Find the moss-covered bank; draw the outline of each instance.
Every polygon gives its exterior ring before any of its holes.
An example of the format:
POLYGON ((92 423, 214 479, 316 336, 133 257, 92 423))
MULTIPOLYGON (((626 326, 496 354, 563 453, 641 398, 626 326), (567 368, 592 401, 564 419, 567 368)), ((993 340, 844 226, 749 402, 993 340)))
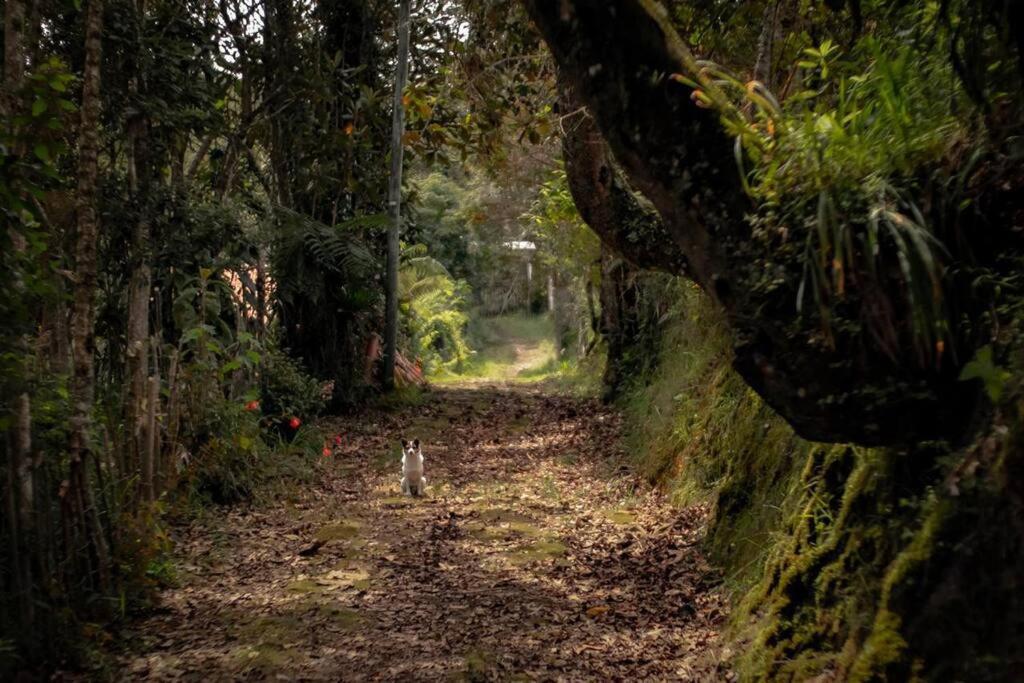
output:
POLYGON ((680 505, 706 499, 716 504, 706 543, 709 553, 722 567, 737 604, 730 633, 741 654, 735 664, 743 680, 871 680, 998 681, 1024 678, 1024 559, 1024 402, 1011 386, 971 442, 957 448, 934 442, 903 451, 809 443, 799 438, 733 373, 724 327, 709 304, 693 286, 674 282, 676 304, 660 328, 660 363, 624 400, 640 471, 665 487, 680 505))

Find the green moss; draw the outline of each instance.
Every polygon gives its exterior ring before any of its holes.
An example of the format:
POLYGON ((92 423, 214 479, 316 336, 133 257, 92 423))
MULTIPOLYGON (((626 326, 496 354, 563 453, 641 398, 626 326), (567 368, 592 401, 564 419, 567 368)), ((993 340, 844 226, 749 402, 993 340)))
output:
POLYGON ((742 681, 809 680, 824 673, 840 680, 1007 680, 1024 646, 1024 605, 1020 576, 1024 575, 1024 497, 1011 482, 1024 480, 1024 399, 1006 399, 1003 422, 959 450, 944 444, 923 444, 905 451, 813 444, 800 439, 730 370, 728 345, 717 317, 700 297, 681 286, 678 310, 663 337, 659 366, 624 398, 629 444, 639 470, 681 505, 708 501, 715 508, 704 546, 711 558, 725 570, 726 584, 736 599, 727 639, 740 654, 733 663, 742 681), (957 483, 957 495, 948 492, 951 476, 957 483))
POLYGON ((552 540, 539 540, 521 549, 509 552, 505 554, 506 558, 513 564, 525 564, 550 559, 556 559, 564 555, 567 549, 565 545, 560 542, 552 540))
POLYGON ((634 524, 636 520, 636 516, 634 512, 627 510, 608 510, 604 512, 604 516, 610 521, 618 525, 629 525, 634 524))
POLYGON ((881 597, 878 611, 871 629, 850 670, 850 678, 855 681, 870 680, 874 672, 883 671, 904 659, 908 644, 901 632, 902 618, 893 611, 893 591, 901 589, 912 580, 914 571, 932 558, 937 535, 941 528, 949 510, 948 502, 932 499, 929 512, 921 529, 914 535, 912 540, 888 567, 882 579, 881 597))
POLYGON ((353 539, 358 536, 360 528, 360 524, 353 520, 344 520, 323 527, 318 530, 316 534, 316 540, 324 542, 353 539))
POLYGON ((316 592, 319 590, 319 586, 311 579, 300 579, 292 582, 288 584, 287 589, 292 592, 301 593, 307 593, 316 592))

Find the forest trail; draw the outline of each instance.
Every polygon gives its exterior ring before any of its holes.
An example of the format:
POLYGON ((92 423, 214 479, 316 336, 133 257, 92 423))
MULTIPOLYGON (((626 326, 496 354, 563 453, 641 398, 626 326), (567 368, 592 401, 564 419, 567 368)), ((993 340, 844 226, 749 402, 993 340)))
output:
POLYGON ((545 393, 537 384, 473 384, 431 390, 422 405, 332 421, 342 443, 323 464, 320 480, 286 501, 252 509, 234 509, 176 532, 180 586, 164 591, 159 609, 124 635, 136 648, 121 661, 124 679, 391 680, 726 680, 729 675, 716 669, 716 644, 726 611, 717 576, 697 550, 704 511, 674 509, 620 466, 619 416, 592 400, 545 393), (403 436, 421 438, 430 488, 423 500, 399 497, 398 439, 403 436), (314 555, 300 556, 316 539, 324 543, 314 555))

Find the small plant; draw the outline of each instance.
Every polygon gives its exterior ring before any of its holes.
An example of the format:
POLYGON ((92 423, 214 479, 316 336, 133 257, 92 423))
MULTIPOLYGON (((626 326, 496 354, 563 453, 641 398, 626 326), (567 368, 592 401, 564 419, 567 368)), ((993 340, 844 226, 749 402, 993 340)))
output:
POLYGON ((854 289, 862 299, 866 328, 881 350, 894 358, 901 352, 891 312, 896 306, 907 308, 915 356, 921 365, 939 362, 949 338, 943 292, 946 250, 920 208, 908 198, 920 189, 919 167, 944 157, 963 136, 962 125, 947 105, 937 103, 931 84, 951 80, 947 62, 907 46, 884 45, 876 38, 865 38, 855 48, 856 54, 847 58, 831 40, 803 50, 799 63, 805 88, 781 102, 760 81, 745 82, 716 63, 694 61, 695 78, 679 75, 675 78, 693 88, 696 105, 719 110, 725 127, 736 137, 735 154, 744 188, 758 202, 759 210, 752 220, 756 236, 780 246, 775 253, 785 259, 786 244, 803 245, 795 253, 801 267, 794 305, 798 313, 817 312, 825 340, 831 344, 837 309, 854 289), (893 291, 905 292, 903 302, 893 301, 893 291))

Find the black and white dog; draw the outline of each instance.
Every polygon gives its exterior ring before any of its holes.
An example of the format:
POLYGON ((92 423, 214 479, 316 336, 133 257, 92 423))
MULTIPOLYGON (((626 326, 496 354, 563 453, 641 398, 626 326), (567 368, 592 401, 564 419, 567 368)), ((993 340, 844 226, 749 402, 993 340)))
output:
POLYGON ((424 495, 427 481, 424 475, 424 460, 419 439, 415 439, 410 442, 402 439, 403 454, 402 459, 402 471, 401 490, 404 495, 420 496, 424 495))

